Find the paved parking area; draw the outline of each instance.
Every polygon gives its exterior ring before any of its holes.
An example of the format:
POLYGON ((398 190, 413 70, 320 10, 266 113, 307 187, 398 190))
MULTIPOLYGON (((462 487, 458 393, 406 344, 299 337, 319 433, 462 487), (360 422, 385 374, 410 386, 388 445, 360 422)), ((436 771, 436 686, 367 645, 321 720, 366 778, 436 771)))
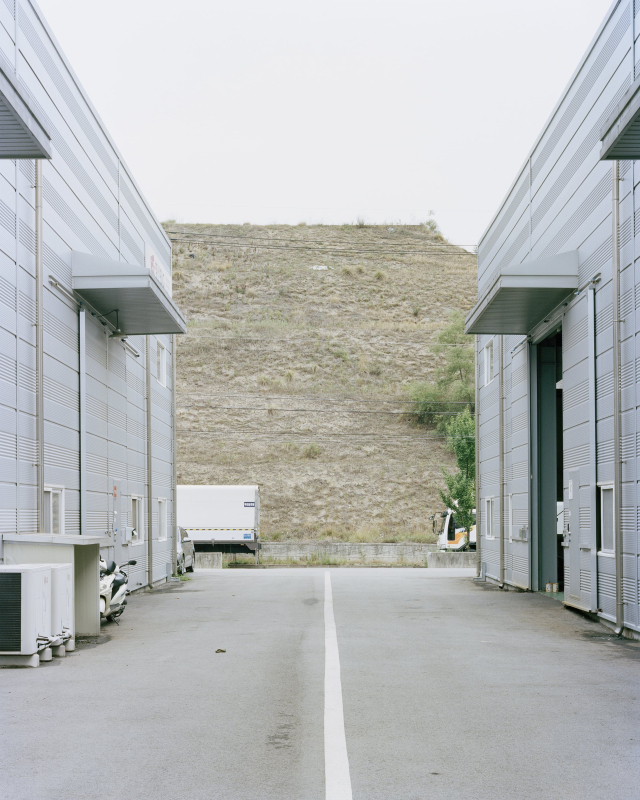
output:
POLYGON ((541 595, 506 593, 474 583, 468 571, 408 569, 314 569, 199 571, 191 581, 132 598, 119 626, 103 626, 103 637, 65 658, 34 670, 0 670, 0 797, 24 800, 53 797, 149 800, 176 796, 188 800, 349 800, 501 800, 505 798, 583 800, 640 797, 640 644, 616 640, 606 630, 541 595), (325 690, 325 662, 330 665, 332 634, 337 642, 338 678, 325 690), (331 589, 335 635, 327 621, 327 579, 331 589), (325 718, 334 738, 328 748, 336 753, 325 761, 325 718), (346 762, 348 787, 336 776, 346 762), (341 719, 344 750, 339 749, 341 719))

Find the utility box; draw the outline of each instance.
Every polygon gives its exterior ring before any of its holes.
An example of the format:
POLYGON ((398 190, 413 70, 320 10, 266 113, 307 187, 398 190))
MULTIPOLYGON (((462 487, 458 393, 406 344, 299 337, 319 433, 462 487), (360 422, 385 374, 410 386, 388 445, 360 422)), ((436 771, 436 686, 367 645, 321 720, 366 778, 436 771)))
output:
POLYGON ((187 531, 194 544, 196 552, 254 553, 260 548, 259 539, 260 515, 260 496, 259 487, 254 485, 179 485, 177 489, 178 511, 177 509, 178 525, 187 531))
POLYGON ((74 635, 96 636, 100 633, 99 576, 100 547, 109 544, 109 539, 104 536, 45 534, 2 534, 3 555, 5 565, 35 564, 46 565, 50 568, 51 564, 73 564, 73 592, 72 596, 73 610, 73 627, 74 635))
POLYGON ((0 565, 0 665, 8 666, 13 665, 38 666, 40 659, 39 652, 48 649, 51 643, 51 570, 48 564, 0 565))
POLYGON ((51 572, 51 628, 52 644, 59 648, 55 655, 61 655, 66 651, 74 649, 74 568, 72 563, 53 563, 49 565, 51 572))

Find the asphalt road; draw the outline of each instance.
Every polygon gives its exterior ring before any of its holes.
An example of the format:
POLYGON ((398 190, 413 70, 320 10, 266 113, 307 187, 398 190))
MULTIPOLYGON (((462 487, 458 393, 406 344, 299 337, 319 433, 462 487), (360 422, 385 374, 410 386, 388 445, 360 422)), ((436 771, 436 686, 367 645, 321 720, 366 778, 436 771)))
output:
MULTIPOLYGON (((325 659, 331 650, 325 598, 326 572, 332 589, 339 674, 328 691, 342 691, 343 722, 336 717, 337 697, 331 699, 332 732, 344 725, 345 758, 354 800, 599 800, 640 798, 640 644, 616 640, 606 630, 541 595, 506 593, 474 583, 465 571, 413 569, 315 569, 199 571, 191 581, 132 598, 119 626, 103 625, 103 636, 64 658, 34 669, 0 669, 0 797, 21 800, 58 798, 228 800, 325 800, 325 659)), ((327 772, 334 800, 347 797, 327 772)), ((333 755, 326 769, 336 768, 333 755)))

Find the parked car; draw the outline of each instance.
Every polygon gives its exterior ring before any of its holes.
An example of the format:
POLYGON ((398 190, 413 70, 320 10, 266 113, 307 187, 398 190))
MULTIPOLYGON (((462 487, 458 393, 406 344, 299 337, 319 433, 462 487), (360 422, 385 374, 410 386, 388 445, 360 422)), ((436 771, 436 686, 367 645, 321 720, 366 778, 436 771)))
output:
POLYGON ((179 535, 177 539, 177 570, 178 574, 183 574, 187 571, 193 572, 195 568, 195 549, 194 544, 185 528, 179 527, 178 529, 179 535))

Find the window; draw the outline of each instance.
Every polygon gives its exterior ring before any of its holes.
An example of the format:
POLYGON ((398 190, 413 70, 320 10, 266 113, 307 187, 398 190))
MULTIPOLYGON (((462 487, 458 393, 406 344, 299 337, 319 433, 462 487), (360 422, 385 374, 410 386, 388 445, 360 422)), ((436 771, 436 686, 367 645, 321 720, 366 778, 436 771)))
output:
POLYGON ((600 552, 607 554, 614 554, 615 550, 614 521, 614 493, 613 486, 603 486, 599 488, 599 536, 600 552))
POLYGON ((487 498, 485 501, 485 538, 490 539, 495 539, 494 518, 494 498, 487 498))
POLYGON ((508 538, 510 542, 513 541, 513 495, 509 493, 508 498, 508 538))
POLYGON ((144 512, 143 499, 138 496, 132 496, 131 501, 131 517, 130 521, 132 529, 131 542, 133 544, 142 543, 144 540, 144 512))
POLYGON ((167 500, 164 498, 158 498, 158 537, 159 541, 167 540, 167 500))
POLYGON ((485 377, 484 382, 486 386, 492 381, 494 376, 493 369, 493 338, 486 346, 484 349, 484 365, 485 377))
POLYGON ((456 535, 456 531, 457 523, 454 516, 451 515, 448 526, 447 537, 447 541, 455 541, 456 535))
POLYGON ((44 489, 44 531, 48 533, 57 534, 64 534, 64 488, 51 487, 44 489))
POLYGON ((166 386, 166 349, 158 340, 156 343, 156 374, 157 380, 162 386, 166 386))

